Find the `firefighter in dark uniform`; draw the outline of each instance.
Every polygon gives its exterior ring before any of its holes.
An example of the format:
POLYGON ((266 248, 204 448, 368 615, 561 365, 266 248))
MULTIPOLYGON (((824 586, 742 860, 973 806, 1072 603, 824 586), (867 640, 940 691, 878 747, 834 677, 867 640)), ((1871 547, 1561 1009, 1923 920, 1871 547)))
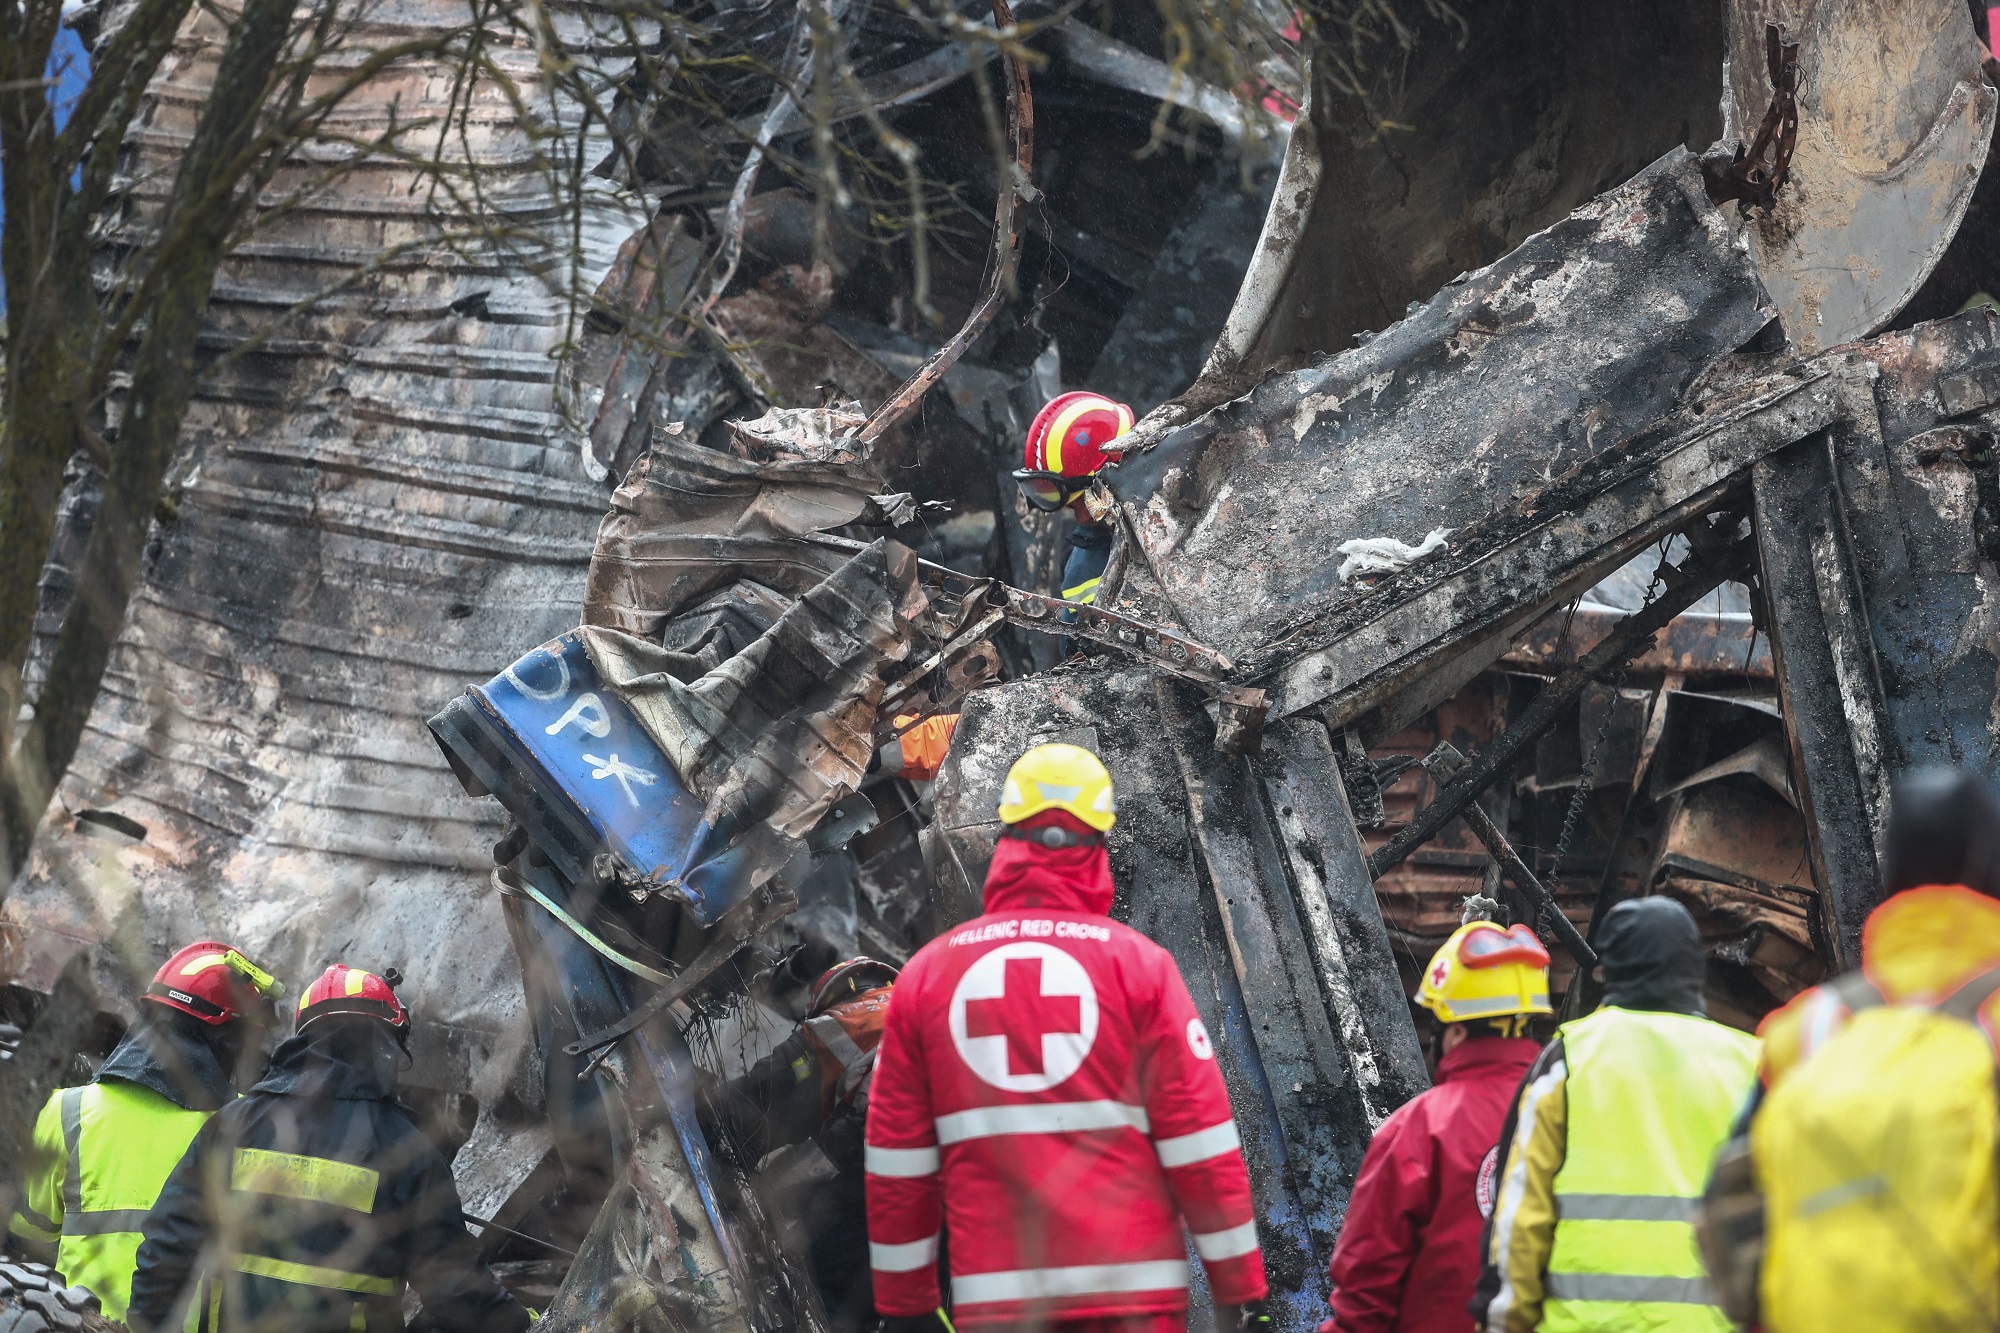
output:
POLYGON ((205 1269, 195 1297, 205 1329, 281 1333, 373 1333, 401 1329, 404 1286, 414 1287, 433 1326, 446 1330, 522 1333, 531 1317, 476 1254, 447 1163, 394 1098, 399 1065, 406 1059, 410 1017, 387 978, 336 964, 318 978, 299 1001, 295 1034, 279 1046, 263 1079, 245 1096, 220 1109, 197 1134, 143 1226, 128 1322, 141 1331, 178 1325, 177 1310, 199 1264, 205 1269))

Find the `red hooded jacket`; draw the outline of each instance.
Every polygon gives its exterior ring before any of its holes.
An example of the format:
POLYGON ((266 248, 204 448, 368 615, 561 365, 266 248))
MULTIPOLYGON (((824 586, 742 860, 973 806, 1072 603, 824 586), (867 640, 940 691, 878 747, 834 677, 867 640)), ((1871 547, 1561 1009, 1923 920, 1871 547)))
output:
POLYGON ((1533 1040, 1486 1037, 1465 1041, 1441 1059, 1438 1085, 1403 1105, 1378 1128, 1365 1154, 1330 1266, 1333 1316, 1319 1327, 1322 1333, 1470 1333, 1475 1327, 1467 1309, 1481 1265, 1479 1240, 1493 1201, 1498 1145, 1504 1122, 1522 1080, 1542 1047, 1533 1040))
MULTIPOLYGON (((1103 845, 1059 849, 1003 837, 984 885, 986 914, 930 942, 901 973, 888 1013, 871 1093, 866 1141, 868 1224, 877 1308, 885 1315, 922 1315, 940 1306, 936 1265, 941 1220, 948 1231, 954 1321, 964 1326, 1052 1318, 1067 1320, 1183 1312, 1189 1284, 1183 1218, 1218 1304, 1239 1304, 1267 1294, 1248 1181, 1226 1091, 1209 1039, 1170 954, 1107 915, 1114 890, 1103 845)), ((1065 813, 1050 812, 1028 822, 1087 830, 1065 813)))

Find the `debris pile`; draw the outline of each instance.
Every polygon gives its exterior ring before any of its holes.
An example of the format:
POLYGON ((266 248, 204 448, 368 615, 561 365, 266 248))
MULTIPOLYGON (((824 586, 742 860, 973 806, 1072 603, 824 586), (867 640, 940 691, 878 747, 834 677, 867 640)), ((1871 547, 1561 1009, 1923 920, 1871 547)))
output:
MULTIPOLYGON (((1893 775, 1930 762, 1994 771, 2000 710, 2000 315, 1985 307, 1921 323, 1996 280, 1957 239, 1984 179, 1997 101, 1962 6, 1910 6, 1923 58, 1876 71, 1869 111, 1846 88, 1854 18, 1823 0, 1789 33, 1748 0, 1668 54, 1726 92, 1717 147, 1631 130, 1550 176, 1540 205, 1477 243, 1433 221, 1468 270, 1448 279, 1405 241, 1377 292, 1342 277, 1331 238, 1359 234, 1334 166, 1379 150, 1341 133, 1351 107, 1309 99, 1279 167, 1258 157, 1243 105, 1070 17, 1038 36, 1047 74, 1006 67, 1018 183, 990 183, 991 253, 943 282, 961 333, 934 344, 903 307, 909 276, 876 256, 826 264, 808 195, 784 186, 706 212, 663 207, 625 240, 599 286, 600 310, 562 372, 590 420, 561 469, 539 452, 543 413, 486 401, 459 408, 524 456, 502 467, 410 444, 414 505, 375 491, 390 464, 315 441, 315 468, 351 478, 312 498, 320 577, 284 606, 240 569, 286 541, 284 447, 207 419, 183 521, 129 633, 130 690, 101 704, 95 744, 0 921, 0 1019, 27 1026, 80 939, 115 993, 115 949, 144 949, 184 914, 303 963, 329 947, 383 949, 436 1016, 415 1089, 500 1271, 558 1328, 839 1329, 854 1315, 822 1292, 801 1200, 839 1175, 822 1144, 753 1152, 707 1108, 807 1010, 814 976, 859 953, 898 962, 977 907, 1005 769, 1031 743, 1072 740, 1101 754, 1119 786, 1116 914, 1172 949, 1215 1044, 1251 1170, 1278 1323, 1304 1330, 1368 1135, 1431 1077, 1407 996, 1475 892, 1549 942, 1565 1015, 1594 1005, 1592 929, 1619 901, 1666 894, 1694 913, 1710 960, 1708 1012, 1740 1027, 1858 958, 1893 775), (1093 606, 1051 598, 1062 530, 1013 495, 1010 456, 1038 402, 1085 383, 1146 413, 1112 472, 1114 542, 1093 606), (327 669, 321 688, 382 722, 337 728, 340 778, 307 753, 331 743, 276 702, 331 651, 314 636, 365 623, 410 659, 371 680, 327 669), (1187 158, 1115 155, 1103 114, 1169 95, 1207 119, 1187 158), (878 747, 929 716, 960 716, 934 784, 870 771, 878 747), (407 558, 426 572, 336 613, 327 585, 407 558), (737 244, 702 329, 676 318, 719 248, 737 244), (145 643, 168 658, 187 703, 136 674, 145 643), (1354 322, 1418 279, 1421 298, 1375 333, 1354 322), (1132 188, 1083 192, 1072 174, 1085 157, 1132 188), (419 714, 464 793, 460 802, 414 732, 419 714), (425 781, 428 824, 388 807, 425 781), (1860 171, 1857 143, 1911 170, 1860 171), (278 809, 302 785, 316 805, 297 823, 278 809)), ((949 46, 867 75, 881 101, 985 137, 949 46)), ((357 421, 361 374, 412 345, 346 354, 351 386, 311 410, 357 421)), ((1485 187, 1444 177, 1427 142, 1411 167, 1439 199, 1485 187)), ((1425 45, 1403 96, 1472 57, 1425 45)), ((477 352, 517 370, 527 349, 477 352)), ((1467 44, 1503 39, 1480 15, 1467 44)))

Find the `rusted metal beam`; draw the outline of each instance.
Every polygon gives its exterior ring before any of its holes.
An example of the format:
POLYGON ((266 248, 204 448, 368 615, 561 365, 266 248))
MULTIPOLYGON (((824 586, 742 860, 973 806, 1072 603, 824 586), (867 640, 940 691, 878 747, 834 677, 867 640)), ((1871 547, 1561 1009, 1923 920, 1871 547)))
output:
POLYGON ((1627 618, 1573 669, 1552 681, 1514 724, 1471 759, 1456 781, 1440 789, 1434 799, 1405 828, 1369 858, 1369 876, 1378 879, 1458 816, 1555 721, 1558 715, 1590 683, 1640 651, 1672 619, 1743 568, 1752 553, 1750 539, 1741 539, 1705 554, 1694 554, 1677 572, 1663 566, 1669 586, 1654 602, 1627 618))

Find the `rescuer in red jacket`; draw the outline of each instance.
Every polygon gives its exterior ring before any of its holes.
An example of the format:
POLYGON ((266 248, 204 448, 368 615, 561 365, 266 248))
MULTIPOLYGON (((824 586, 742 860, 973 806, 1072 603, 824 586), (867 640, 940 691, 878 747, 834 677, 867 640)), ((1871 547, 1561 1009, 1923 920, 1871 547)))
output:
POLYGON ((1542 1046, 1525 1035, 1531 1015, 1550 1013, 1547 952, 1529 927, 1475 919, 1460 927, 1429 962, 1416 998, 1440 1020, 1438 1084, 1402 1106, 1377 1129, 1364 1157, 1330 1266, 1333 1316, 1319 1327, 1323 1333, 1468 1333, 1474 1328, 1466 1309, 1481 1267, 1481 1230, 1493 1207, 1500 1135, 1519 1086, 1542 1046))
POLYGON ((941 1228, 949 1235, 952 1323, 962 1326, 1163 1333, 1185 1328, 1189 1277, 1182 1223, 1191 1234, 1225 1328, 1264 1327, 1265 1280, 1248 1180, 1226 1091, 1209 1038, 1169 953, 1108 915, 1114 889, 1104 839, 1115 818, 1109 774, 1091 752, 1068 744, 1028 750, 1009 773, 998 814, 1005 825, 983 890, 986 914, 932 941, 907 965, 895 989, 877 1059, 865 1146, 870 1247, 876 1303, 893 1331, 945 1328, 936 1272, 941 1228))

